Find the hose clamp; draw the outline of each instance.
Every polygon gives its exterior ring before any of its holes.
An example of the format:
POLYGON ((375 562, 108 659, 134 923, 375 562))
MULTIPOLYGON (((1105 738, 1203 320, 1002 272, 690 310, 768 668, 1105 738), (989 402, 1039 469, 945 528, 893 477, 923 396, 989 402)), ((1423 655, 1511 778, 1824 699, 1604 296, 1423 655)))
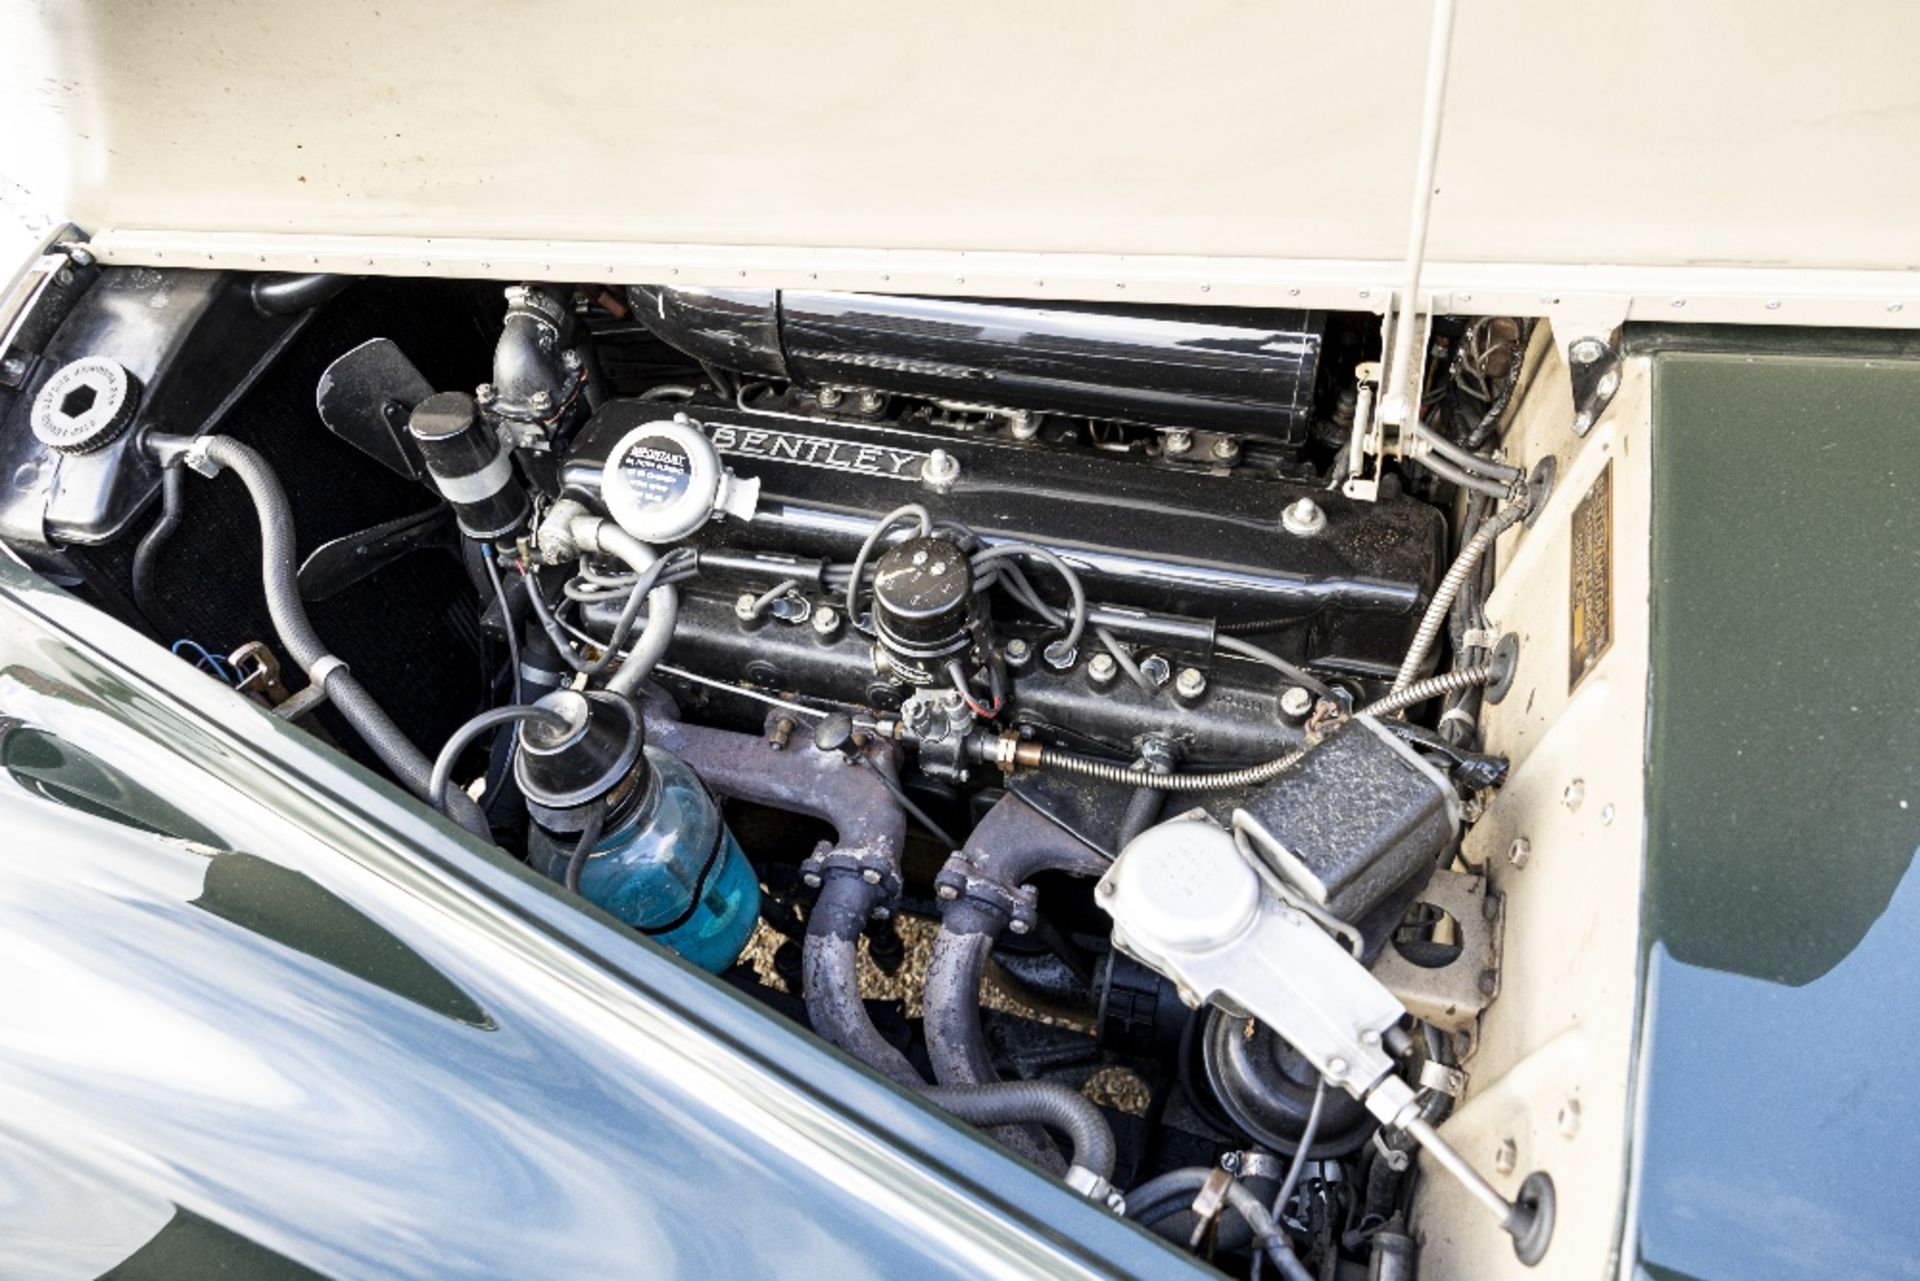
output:
POLYGON ((1454 1099, 1460 1098, 1465 1091, 1466 1075, 1462 1070, 1433 1060, 1429 1060, 1421 1065, 1417 1081, 1421 1088, 1434 1091, 1454 1099))
POLYGON ((1069 1168, 1063 1179, 1068 1187, 1099 1204, 1105 1205, 1113 1214, 1125 1216, 1125 1196, 1109 1181, 1087 1167, 1076 1164, 1069 1168))
POLYGON ((221 464, 209 457, 208 451, 217 437, 209 435, 202 435, 194 438, 181 453, 180 461, 200 475, 210 479, 218 475, 223 469, 221 464))
POLYGON ((334 654, 329 653, 322 656, 308 668, 309 681, 315 686, 324 687, 329 677, 337 671, 349 671, 349 665, 334 654))
POLYGON ((1243 1179, 1257 1178, 1278 1181, 1284 1178, 1289 1163, 1274 1154, 1254 1150, 1224 1152, 1220 1159, 1220 1166, 1234 1176, 1243 1179))

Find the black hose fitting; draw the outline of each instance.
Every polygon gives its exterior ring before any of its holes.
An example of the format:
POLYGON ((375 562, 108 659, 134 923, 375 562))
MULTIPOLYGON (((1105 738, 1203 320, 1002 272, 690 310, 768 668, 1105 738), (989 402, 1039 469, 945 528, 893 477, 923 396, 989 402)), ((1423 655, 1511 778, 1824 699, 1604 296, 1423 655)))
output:
POLYGON ((251 286, 251 295, 255 308, 266 315, 289 315, 316 307, 343 292, 353 281, 353 277, 323 273, 300 274, 262 274, 255 277, 251 286))

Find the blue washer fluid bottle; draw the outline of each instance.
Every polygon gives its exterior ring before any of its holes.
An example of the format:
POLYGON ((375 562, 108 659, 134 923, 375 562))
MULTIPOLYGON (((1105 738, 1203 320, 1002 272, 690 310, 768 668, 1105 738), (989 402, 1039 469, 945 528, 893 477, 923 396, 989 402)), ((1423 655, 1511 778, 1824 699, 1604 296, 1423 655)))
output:
MULTIPOLYGON (((756 925, 761 898, 756 874, 723 819, 715 801, 691 769, 669 752, 646 746, 629 795, 616 803, 609 825, 580 873, 580 894, 619 919, 638 928, 696 965, 717 974, 737 961, 756 925)), ((571 849, 562 839, 548 867, 554 879, 562 879, 571 849)))
POLYGON ((673 754, 644 745, 643 719, 633 701, 614 692, 564 689, 543 695, 536 704, 543 714, 520 719, 514 773, 535 824, 529 835, 529 862, 562 883, 580 832, 587 826, 592 807, 606 804, 605 828, 581 868, 579 887, 582 896, 703 968, 718 974, 738 959, 759 918, 759 890, 756 875, 698 776, 673 754))

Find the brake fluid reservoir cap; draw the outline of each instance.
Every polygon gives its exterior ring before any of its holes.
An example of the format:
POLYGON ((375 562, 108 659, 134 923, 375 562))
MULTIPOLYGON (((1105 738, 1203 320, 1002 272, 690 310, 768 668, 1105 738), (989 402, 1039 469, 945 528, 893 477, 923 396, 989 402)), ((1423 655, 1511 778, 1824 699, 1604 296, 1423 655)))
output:
POLYGON ((720 456, 702 429, 682 413, 671 420, 646 423, 624 434, 609 453, 602 472, 602 493, 609 515, 630 534, 645 542, 659 544, 674 542, 699 528, 717 513, 750 520, 757 504, 759 480, 738 478, 721 464, 720 456))
POLYGON ((1185 951, 1202 950, 1230 942, 1250 927, 1259 909, 1260 885, 1257 873, 1241 857, 1230 834, 1207 820, 1177 819, 1149 828, 1125 847, 1104 879, 1113 889, 1097 898, 1133 938, 1143 943, 1185 951))

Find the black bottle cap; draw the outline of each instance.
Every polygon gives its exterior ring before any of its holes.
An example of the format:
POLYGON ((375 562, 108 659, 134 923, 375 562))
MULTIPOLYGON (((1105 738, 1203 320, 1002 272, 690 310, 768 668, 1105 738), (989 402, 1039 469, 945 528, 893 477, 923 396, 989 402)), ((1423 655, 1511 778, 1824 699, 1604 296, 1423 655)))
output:
POLYGON ((644 738, 641 721, 630 699, 603 691, 581 692, 566 688, 538 698, 536 705, 559 713, 564 723, 556 725, 541 721, 520 722, 514 775, 536 820, 555 830, 577 830, 577 815, 567 814, 608 794, 626 778, 641 761, 644 738))
POLYGON ((473 397, 465 392, 450 391, 437 393, 428 397, 415 407, 409 419, 409 431, 422 442, 457 436, 473 425, 478 417, 477 405, 473 397))

